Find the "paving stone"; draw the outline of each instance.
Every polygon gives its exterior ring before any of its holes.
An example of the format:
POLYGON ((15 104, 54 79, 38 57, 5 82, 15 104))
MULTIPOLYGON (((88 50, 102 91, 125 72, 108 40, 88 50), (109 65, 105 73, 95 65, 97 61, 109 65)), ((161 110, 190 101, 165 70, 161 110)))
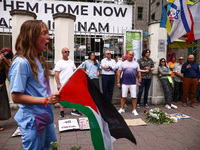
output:
MULTIPOLYGON (((159 125, 150 122, 145 125, 147 126, 131 126, 129 127, 136 139, 137 145, 124 138, 116 140, 113 144, 114 150, 176 150, 199 150, 200 148, 199 144, 200 138, 200 103, 197 103, 197 108, 195 109, 188 107, 185 108, 181 106, 181 103, 177 103, 178 109, 174 109, 170 110, 165 109, 164 105, 150 105, 149 110, 153 108, 158 107, 170 114, 179 112, 183 113, 192 117, 191 119, 182 119, 178 120, 178 123, 173 123, 166 125, 165 124, 159 125)), ((59 108, 55 108, 53 107, 55 127, 58 142, 58 146, 59 150, 70 150, 70 148, 74 146, 78 147, 80 146, 82 150, 94 150, 91 139, 90 130, 82 130, 84 131, 77 130, 73 131, 59 132, 58 127, 58 120, 60 120, 59 113, 59 108)), ((17 124, 13 118, 17 110, 12 110, 12 117, 8 120, 4 121, 0 121, 0 126, 5 126, 5 130, 0 132, 0 150, 22 150, 21 138, 19 137, 12 138, 11 136, 16 129, 17 128, 17 124)), ((126 113, 122 113, 122 116, 126 119, 131 119, 140 118, 146 122, 146 114, 143 112, 145 108, 141 107, 138 111, 139 115, 135 116, 131 113, 132 107, 129 103, 126 113)), ((71 108, 65 108, 65 117, 61 119, 65 119, 74 118, 78 119, 80 117, 70 116, 71 108)), ((116 108, 119 109, 121 105, 115 105, 116 108)))

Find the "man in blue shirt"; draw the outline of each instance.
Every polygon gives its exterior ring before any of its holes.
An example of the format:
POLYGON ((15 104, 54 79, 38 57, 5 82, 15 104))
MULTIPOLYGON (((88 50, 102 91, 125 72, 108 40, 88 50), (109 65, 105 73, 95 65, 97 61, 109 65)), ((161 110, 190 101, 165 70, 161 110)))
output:
POLYGON ((190 93, 190 97, 189 98, 190 102, 190 106, 194 108, 196 108, 196 106, 194 104, 196 90, 198 85, 199 73, 199 68, 198 64, 194 62, 195 58, 194 55, 190 54, 188 57, 188 58, 187 62, 183 64, 181 71, 184 75, 183 82, 183 102, 182 106, 186 107, 188 94, 190 93))

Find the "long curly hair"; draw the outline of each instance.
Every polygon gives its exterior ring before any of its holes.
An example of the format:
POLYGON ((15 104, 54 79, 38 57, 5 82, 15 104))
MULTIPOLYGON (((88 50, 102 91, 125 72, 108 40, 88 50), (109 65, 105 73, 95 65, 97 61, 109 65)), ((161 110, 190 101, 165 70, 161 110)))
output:
MULTIPOLYGON (((38 39, 39 35, 41 35, 44 29, 47 30, 48 30, 48 28, 46 24, 40 20, 28 20, 23 23, 21 27, 20 32, 18 36, 16 41, 15 48, 16 52, 15 57, 19 56, 21 57, 25 57, 28 61, 31 67, 33 75, 35 80, 38 81, 38 75, 37 70, 38 72, 38 66, 36 62, 35 61, 34 55, 34 51, 37 39, 38 39)), ((38 57, 40 61, 40 62, 44 69, 45 77, 47 77, 48 78, 50 74, 48 64, 43 56, 39 52, 38 57)))
MULTIPOLYGON (((10 66, 8 66, 8 64, 3 60, 0 64, 0 74, 3 70, 4 68, 7 78, 8 76, 8 74, 10 66)), ((13 54, 12 50, 6 47, 4 49, 3 47, 0 51, 0 54, 7 52, 10 54, 11 54, 11 55, 13 59, 13 54)), ((11 60, 12 60, 12 59, 11 58, 11 60)))

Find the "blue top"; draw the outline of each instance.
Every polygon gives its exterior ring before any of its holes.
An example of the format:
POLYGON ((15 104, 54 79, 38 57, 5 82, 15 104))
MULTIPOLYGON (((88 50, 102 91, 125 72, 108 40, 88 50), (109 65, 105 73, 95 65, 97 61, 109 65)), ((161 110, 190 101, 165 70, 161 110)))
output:
POLYGON ((198 78, 199 80, 199 67, 197 63, 195 63, 189 64, 192 66, 188 69, 186 68, 189 63, 190 62, 187 62, 182 65, 181 73, 184 73, 184 77, 193 78, 198 78))
MULTIPOLYGON (((35 62, 37 63, 38 67, 38 72, 37 70, 38 76, 38 83, 34 78, 30 65, 26 58, 24 58, 17 56, 14 60, 11 66, 9 74, 10 82, 10 92, 12 93, 17 92, 25 94, 23 95, 28 95, 38 97, 47 97, 51 95, 49 83, 45 76, 44 75, 44 70, 42 66, 39 61, 35 58, 35 62)), ((53 117, 52 106, 48 104, 46 108, 44 104, 41 105, 19 104, 20 107, 18 111, 14 117, 18 124, 24 128, 26 128, 28 125, 32 127, 36 126, 37 129, 42 129, 48 125, 48 124, 53 122, 53 117)))
POLYGON ((120 69, 123 73, 122 78, 122 84, 131 85, 135 85, 136 83, 136 81, 137 71, 141 71, 140 70, 139 64, 135 61, 131 61, 131 62, 127 60, 123 62, 122 62, 119 68, 119 71, 120 69))
POLYGON ((97 73, 99 69, 99 63, 97 59, 96 62, 97 60, 97 65, 94 65, 94 61, 93 64, 90 60, 86 60, 84 65, 83 68, 85 71, 86 69, 86 73, 87 72, 90 79, 98 79, 99 77, 98 78, 97 73))

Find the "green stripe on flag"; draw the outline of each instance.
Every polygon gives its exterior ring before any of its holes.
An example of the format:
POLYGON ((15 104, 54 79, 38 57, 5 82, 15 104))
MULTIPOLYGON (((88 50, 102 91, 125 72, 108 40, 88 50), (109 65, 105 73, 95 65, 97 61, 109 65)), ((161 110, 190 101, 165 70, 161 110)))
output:
POLYGON ((86 115, 88 117, 90 126, 91 133, 91 137, 93 144, 95 150, 105 150, 105 149, 102 133, 100 129, 99 123, 98 122, 96 118, 91 109, 86 106, 81 105, 76 103, 72 103, 68 101, 61 101, 59 102, 62 106, 67 107, 74 108, 79 111, 86 115))

